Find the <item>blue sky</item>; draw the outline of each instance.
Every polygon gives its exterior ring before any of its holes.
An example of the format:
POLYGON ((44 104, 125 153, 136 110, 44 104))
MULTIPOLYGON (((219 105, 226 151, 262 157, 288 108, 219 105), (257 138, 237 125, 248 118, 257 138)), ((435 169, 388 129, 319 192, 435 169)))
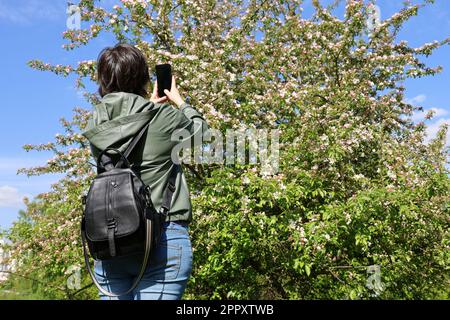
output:
MULTIPOLYGON (((2 41, 2 48, 0 52, 0 81, 2 117, 0 119, 0 132, 2 136, 0 154, 0 228, 8 228, 17 216, 18 211, 25 208, 21 199, 25 195, 31 198, 39 193, 49 191, 51 183, 56 182, 62 175, 46 175, 27 178, 25 174, 16 175, 17 168, 43 165, 53 154, 49 152, 27 152, 21 147, 25 144, 36 144, 53 141, 55 134, 64 132, 59 120, 62 116, 70 120, 75 106, 90 108, 74 87, 74 77, 63 78, 48 72, 37 71, 27 66, 26 62, 32 59, 38 59, 54 64, 71 64, 76 66, 77 61, 95 59, 103 47, 114 44, 112 37, 102 36, 85 47, 68 52, 60 47, 64 42, 62 32, 66 30, 66 1, 58 0, 0 0, 0 37, 2 41)), ((445 69, 442 73, 434 77, 410 80, 405 83, 408 100, 420 104, 426 109, 435 108, 437 112, 435 118, 427 123, 430 138, 434 135, 441 123, 450 123, 450 102, 449 98, 450 68, 450 45, 439 49, 432 57, 422 59, 432 66, 442 65, 445 69)), ((419 16, 411 19, 399 35, 398 40, 407 40, 410 45, 419 46, 434 40, 442 40, 450 35, 450 0, 436 0, 435 5, 427 7, 419 16)), ((382 20, 388 17, 402 8, 402 0, 381 0, 377 2, 380 7, 382 20)), ((305 2, 304 15, 308 16, 310 12, 310 0, 305 2)), ((107 0, 103 6, 108 7, 121 1, 107 0)), ((414 119, 419 120, 423 115, 417 114, 414 119)), ((332 1, 321 1, 326 4, 332 1)))

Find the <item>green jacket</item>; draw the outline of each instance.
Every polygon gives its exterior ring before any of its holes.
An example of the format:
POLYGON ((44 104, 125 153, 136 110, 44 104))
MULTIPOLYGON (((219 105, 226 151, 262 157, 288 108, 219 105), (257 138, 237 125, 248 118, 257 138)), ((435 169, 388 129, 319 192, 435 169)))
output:
MULTIPOLYGON (((81 134, 89 140, 92 155, 96 161, 101 150, 110 147, 116 148, 123 153, 135 134, 150 120, 150 126, 129 157, 129 162, 138 166, 136 169, 144 183, 150 186, 152 191, 152 200, 157 210, 161 207, 164 189, 167 184, 170 171, 174 165, 171 158, 172 149, 182 140, 171 140, 172 133, 177 129, 186 129, 189 133, 185 141, 190 141, 202 137, 208 126, 202 115, 186 102, 178 108, 173 107, 170 103, 154 103, 138 95, 122 92, 106 94, 94 109, 92 115, 89 119, 86 130, 81 134)), ((193 219, 189 189, 182 169, 176 176, 176 189, 173 195, 171 208, 166 221, 172 221, 181 220, 189 222, 193 219)), ((113 155, 118 153, 108 152, 113 155)))

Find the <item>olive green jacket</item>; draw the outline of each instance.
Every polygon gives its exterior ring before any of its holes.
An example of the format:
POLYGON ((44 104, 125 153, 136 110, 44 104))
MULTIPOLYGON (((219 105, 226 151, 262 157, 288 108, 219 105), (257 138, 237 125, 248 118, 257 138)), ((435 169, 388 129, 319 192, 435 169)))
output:
MULTIPOLYGON (((149 128, 134 149, 128 158, 130 163, 137 166, 135 170, 141 177, 145 184, 149 185, 152 191, 151 198, 157 210, 161 207, 164 190, 167 184, 170 171, 174 165, 171 156, 172 150, 176 144, 194 141, 198 142, 208 128, 207 124, 201 113, 194 109, 189 103, 185 103, 178 108, 173 107, 170 103, 154 103, 138 95, 122 92, 106 94, 94 109, 92 115, 89 119, 86 130, 81 134, 89 140, 92 155, 96 162, 100 152, 107 147, 112 147, 124 152, 134 136, 150 120, 149 128), (182 140, 172 139, 172 134, 179 129, 185 129, 182 140)), ((192 220, 192 212, 190 194, 183 170, 179 170, 176 179, 176 189, 173 195, 171 208, 166 221, 172 221, 181 220, 189 222, 192 220)), ((107 152, 111 155, 118 154, 113 152, 107 152)))

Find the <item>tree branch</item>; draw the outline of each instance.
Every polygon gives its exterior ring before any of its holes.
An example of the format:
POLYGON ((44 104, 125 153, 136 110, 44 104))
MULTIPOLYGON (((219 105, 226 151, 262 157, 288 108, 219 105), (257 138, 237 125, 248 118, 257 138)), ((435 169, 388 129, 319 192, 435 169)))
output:
POLYGON ((204 177, 195 169, 193 165, 187 164, 184 163, 183 165, 188 168, 191 172, 192 173, 200 180, 204 180, 204 177))

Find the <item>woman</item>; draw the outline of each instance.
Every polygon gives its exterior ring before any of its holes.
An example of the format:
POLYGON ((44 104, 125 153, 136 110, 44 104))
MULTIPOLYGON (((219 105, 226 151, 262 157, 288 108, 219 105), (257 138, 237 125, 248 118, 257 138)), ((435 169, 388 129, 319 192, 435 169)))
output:
MULTIPOLYGON (((164 90, 166 97, 158 97, 157 82, 155 81, 152 95, 148 101, 146 88, 150 81, 148 67, 144 56, 136 47, 126 44, 105 48, 100 54, 97 63, 97 76, 101 101, 95 108, 83 135, 89 140, 92 154, 96 160, 102 149, 112 147, 124 151, 135 134, 150 120, 150 125, 144 137, 129 156, 129 161, 145 183, 152 188, 152 200, 157 210, 161 207, 163 192, 176 159, 172 159, 172 149, 181 141, 172 137, 175 133, 183 131, 184 141, 196 140, 194 136, 203 134, 208 128, 203 116, 180 96, 173 75, 171 90, 164 90), (170 105, 169 100, 174 103, 177 107, 170 105)), ((173 195, 171 208, 164 224, 160 244, 152 253, 146 272, 137 288, 131 293, 118 299, 138 300, 163 299, 181 299, 192 269, 192 251, 188 226, 192 218, 192 211, 189 190, 183 171, 179 169, 176 179, 176 189, 173 195)), ((94 271, 97 279, 104 289, 114 292, 122 292, 128 289, 139 272, 142 261, 142 255, 133 255, 109 260, 95 261, 94 271)), ((100 293, 101 299, 113 299, 100 293)))

